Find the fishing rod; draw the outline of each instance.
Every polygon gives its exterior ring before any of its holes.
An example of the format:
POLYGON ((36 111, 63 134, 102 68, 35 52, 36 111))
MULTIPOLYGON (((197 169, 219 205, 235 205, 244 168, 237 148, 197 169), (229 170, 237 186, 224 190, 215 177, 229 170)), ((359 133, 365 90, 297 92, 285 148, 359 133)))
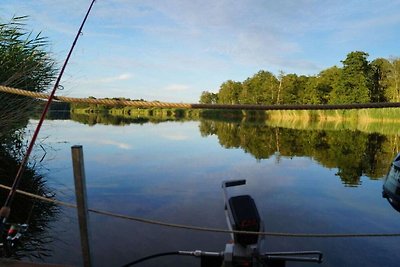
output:
POLYGON ((3 236, 4 231, 3 231, 11 210, 11 205, 25 169, 39 133, 48 111, 51 103, 59 86, 62 77, 64 73, 66 67, 74 49, 78 39, 82 32, 83 27, 96 0, 92 0, 92 1, 81 24, 70 49, 65 60, 52 90, 48 98, 45 106, 42 113, 37 126, 34 132, 31 140, 29 144, 26 152, 22 160, 17 173, 15 177, 11 188, 3 206, 0 210, 0 232, 3 236))

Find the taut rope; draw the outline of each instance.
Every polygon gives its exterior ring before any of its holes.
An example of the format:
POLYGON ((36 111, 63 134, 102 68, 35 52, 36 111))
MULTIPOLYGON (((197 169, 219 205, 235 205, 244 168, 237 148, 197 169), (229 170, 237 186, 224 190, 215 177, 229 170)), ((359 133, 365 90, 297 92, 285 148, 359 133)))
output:
MULTIPOLYGON (((164 108, 178 108, 201 109, 249 110, 324 110, 347 109, 360 109, 383 108, 393 108, 400 107, 400 102, 395 102, 369 103, 347 104, 335 104, 313 105, 309 104, 297 105, 290 104, 284 105, 253 105, 245 104, 247 105, 235 104, 232 105, 228 104, 201 104, 179 103, 171 103, 155 101, 144 101, 128 100, 106 99, 83 98, 79 98, 60 96, 54 96, 53 99, 63 102, 74 103, 100 104, 110 106, 116 106, 120 105, 125 106, 131 106, 141 108, 149 108, 153 107, 164 108)), ((0 92, 21 95, 41 99, 48 99, 49 95, 42 93, 35 92, 18 89, 0 85, 0 92)))

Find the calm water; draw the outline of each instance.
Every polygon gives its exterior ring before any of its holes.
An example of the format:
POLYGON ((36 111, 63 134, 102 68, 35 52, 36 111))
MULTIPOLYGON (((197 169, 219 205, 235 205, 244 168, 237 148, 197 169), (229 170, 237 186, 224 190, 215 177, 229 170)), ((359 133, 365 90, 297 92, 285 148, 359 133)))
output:
MULTIPOLYGON (((70 146, 78 144, 83 145, 87 182, 88 200, 90 208, 182 224, 226 228, 221 187, 221 181, 229 179, 247 179, 247 185, 235 189, 234 193, 251 194, 255 200, 267 231, 276 232, 311 233, 387 233, 400 232, 400 213, 396 212, 382 196, 382 180, 397 149, 397 135, 368 134, 353 130, 306 130, 282 128, 256 124, 228 123, 211 121, 147 123, 140 124, 126 123, 122 126, 96 124, 91 126, 70 120, 47 120, 39 137, 46 154, 40 169, 47 182, 47 186, 56 192, 56 198, 65 201, 74 202, 74 189, 71 165, 70 146)), ((95 266, 120 266, 143 256, 166 251, 199 249, 214 251, 223 251, 229 235, 197 232, 159 227, 94 214, 90 214, 91 240, 95 266)), ((349 238, 333 239, 266 237, 265 249, 269 251, 308 250, 322 250, 325 260, 321 266, 399 266, 398 238, 349 238)), ((60 213, 52 218, 48 228, 49 241, 44 247, 50 251, 42 259, 47 262, 82 265, 77 220, 74 210, 62 207, 60 213)), ((166 257, 139 266, 201 266, 197 259, 166 257)), ((40 159, 45 152, 38 147, 33 158, 40 159)), ((311 266, 297 263, 287 266, 311 266)), ((36 126, 37 121, 32 120, 30 127, 36 126)))

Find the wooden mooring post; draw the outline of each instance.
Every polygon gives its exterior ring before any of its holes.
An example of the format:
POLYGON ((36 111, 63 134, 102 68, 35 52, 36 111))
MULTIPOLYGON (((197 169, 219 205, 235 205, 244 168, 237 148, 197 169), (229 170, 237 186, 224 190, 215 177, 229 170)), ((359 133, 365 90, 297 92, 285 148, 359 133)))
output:
POLYGON ((84 267, 91 267, 92 264, 89 241, 88 220, 88 211, 86 189, 86 181, 84 167, 83 149, 81 145, 76 145, 71 147, 73 167, 75 186, 77 205, 78 219, 79 223, 81 243, 83 257, 84 267))

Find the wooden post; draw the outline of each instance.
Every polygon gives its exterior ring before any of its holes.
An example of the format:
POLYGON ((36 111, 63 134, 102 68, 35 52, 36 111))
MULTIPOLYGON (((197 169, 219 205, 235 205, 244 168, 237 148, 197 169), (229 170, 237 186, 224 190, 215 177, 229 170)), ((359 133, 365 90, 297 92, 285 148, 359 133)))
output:
POLYGON ((84 267, 91 267, 91 256, 89 242, 88 219, 88 211, 86 191, 86 187, 83 152, 82 146, 76 145, 71 147, 73 167, 77 205, 78 218, 80 231, 81 245, 83 257, 84 267))

